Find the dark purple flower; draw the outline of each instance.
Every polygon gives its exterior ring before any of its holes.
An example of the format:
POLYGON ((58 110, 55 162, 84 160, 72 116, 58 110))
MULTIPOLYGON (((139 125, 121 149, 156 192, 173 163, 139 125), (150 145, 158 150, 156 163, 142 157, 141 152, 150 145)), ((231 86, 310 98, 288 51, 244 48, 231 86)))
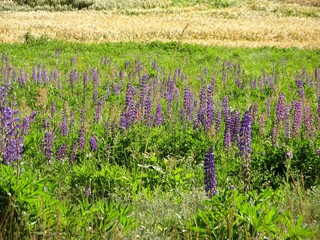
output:
POLYGON ((302 119, 302 103, 299 101, 297 101, 294 106, 294 110, 293 123, 293 129, 292 131, 294 138, 295 136, 296 138, 300 131, 302 119))
POLYGON ((73 144, 71 150, 70 159, 70 163, 74 163, 76 158, 77 150, 77 144, 73 144))
POLYGON ((225 126, 224 141, 224 145, 227 149, 231 147, 231 118, 228 114, 225 119, 225 126))
POLYGON ((285 97, 283 93, 281 93, 278 99, 277 105, 276 108, 276 122, 279 123, 284 120, 285 112, 285 97))
POLYGON ((91 187, 90 186, 86 186, 85 189, 84 193, 84 197, 89 197, 87 196, 91 195, 91 187))
POLYGON ((67 144, 63 143, 58 149, 58 150, 56 154, 57 154, 56 158, 59 160, 64 159, 66 157, 67 153, 67 144))
POLYGON ((52 132, 48 131, 45 134, 42 145, 42 148, 47 160, 50 161, 53 157, 53 136, 52 132))
POLYGON ((285 158, 288 159, 292 159, 293 155, 292 151, 287 151, 285 154, 285 158))
POLYGON ((92 136, 89 140, 90 148, 91 151, 97 151, 98 148, 97 141, 96 137, 93 135, 92 136))
POLYGON ((97 124, 100 120, 101 118, 101 109, 103 104, 103 100, 100 100, 97 104, 96 109, 95 120, 97 124))
POLYGON ((249 158, 252 151, 251 146, 251 121, 252 119, 250 111, 246 111, 243 116, 241 123, 241 125, 239 135, 238 147, 240 155, 240 156, 244 156, 245 158, 249 158))
POLYGON ((160 103, 158 103, 156 108, 155 119, 155 123, 154 121, 155 126, 160 126, 162 124, 163 120, 162 111, 162 107, 160 103))
POLYGON ((285 112, 285 124, 284 133, 286 138, 290 138, 291 136, 290 115, 291 106, 289 105, 287 105, 285 112))
POLYGON ((214 153, 213 154, 213 149, 212 146, 206 154, 205 153, 204 168, 204 179, 205 189, 206 193, 209 198, 213 197, 217 192, 217 185, 216 178, 214 153))

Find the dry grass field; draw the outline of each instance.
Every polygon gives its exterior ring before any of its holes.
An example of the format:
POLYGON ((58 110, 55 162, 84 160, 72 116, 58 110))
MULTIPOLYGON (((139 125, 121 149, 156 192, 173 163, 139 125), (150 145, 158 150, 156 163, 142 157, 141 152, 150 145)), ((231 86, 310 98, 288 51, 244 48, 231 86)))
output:
POLYGON ((194 43, 208 45, 212 44, 225 46, 252 47, 274 46, 279 47, 295 47, 311 49, 320 48, 320 8, 315 4, 300 5, 292 1, 273 2, 269 1, 261 1, 257 2, 250 1, 234 7, 215 9, 202 5, 187 7, 173 7, 146 9, 123 9, 98 11, 94 10, 89 10, 58 12, 36 11, 0 11, 0 43, 24 42, 24 35, 28 32, 37 37, 44 36, 50 39, 57 39, 80 42, 108 42, 131 41, 144 42, 157 41, 176 41, 184 43, 194 43))

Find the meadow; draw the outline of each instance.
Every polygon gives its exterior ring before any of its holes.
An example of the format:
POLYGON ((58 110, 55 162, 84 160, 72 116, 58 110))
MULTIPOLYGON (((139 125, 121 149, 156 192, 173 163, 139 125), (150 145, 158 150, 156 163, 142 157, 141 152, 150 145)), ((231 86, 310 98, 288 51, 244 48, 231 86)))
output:
POLYGON ((253 1, 105 1, 101 0, 81 11, 76 10, 71 6, 25 6, 15 5, 0 12, 0 84, 0 239, 320 239, 320 210, 320 63, 318 2, 310 0, 263 1, 259 4, 253 1), (103 20, 99 26, 96 16, 103 20), (75 25, 82 18, 82 25, 75 25))

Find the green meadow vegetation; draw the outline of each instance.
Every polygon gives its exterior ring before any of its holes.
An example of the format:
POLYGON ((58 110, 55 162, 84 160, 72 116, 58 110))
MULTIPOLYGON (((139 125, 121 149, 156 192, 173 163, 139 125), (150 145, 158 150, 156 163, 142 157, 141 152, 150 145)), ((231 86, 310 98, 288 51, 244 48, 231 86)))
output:
POLYGON ((320 50, 279 49, 275 48, 245 49, 155 42, 147 44, 131 43, 81 44, 54 41, 27 35, 24 44, 0 44, 2 56, 0 64, 1 99, 0 110, 1 125, 0 196, 0 239, 319 239, 320 209, 320 140, 319 136, 320 118, 319 94, 320 74, 320 50))

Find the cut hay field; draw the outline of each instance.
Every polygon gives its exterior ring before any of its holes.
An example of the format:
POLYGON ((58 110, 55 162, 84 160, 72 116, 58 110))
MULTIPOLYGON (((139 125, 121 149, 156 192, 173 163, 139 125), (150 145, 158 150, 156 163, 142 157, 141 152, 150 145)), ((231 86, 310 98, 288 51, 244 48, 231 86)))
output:
POLYGON ((241 6, 219 9, 209 8, 204 6, 176 7, 148 9, 123 9, 98 11, 94 10, 55 12, 39 11, 17 12, 0 12, 0 42, 5 43, 24 42, 27 31, 34 36, 44 36, 50 39, 57 39, 71 41, 91 43, 134 41, 134 42, 173 41, 185 43, 239 47, 260 47, 269 46, 285 48, 290 47, 295 47, 309 49, 314 49, 320 47, 320 12, 319 7, 307 6, 300 6, 293 4, 246 4, 241 6))

